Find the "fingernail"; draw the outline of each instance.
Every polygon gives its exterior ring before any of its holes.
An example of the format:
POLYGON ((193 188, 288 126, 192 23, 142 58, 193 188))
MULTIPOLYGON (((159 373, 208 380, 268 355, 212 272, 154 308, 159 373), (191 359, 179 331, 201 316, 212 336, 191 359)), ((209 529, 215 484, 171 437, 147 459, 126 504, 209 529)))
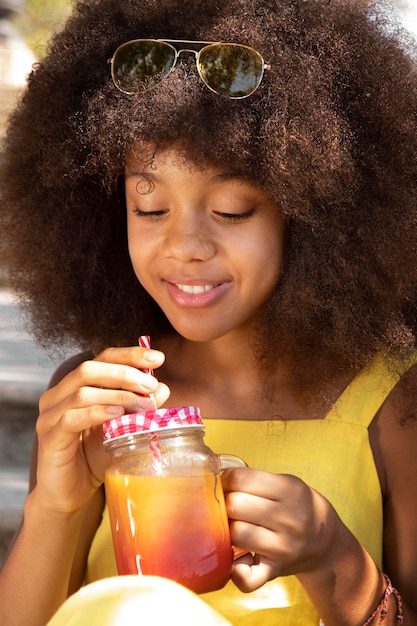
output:
POLYGON ((143 355, 148 363, 152 364, 159 363, 160 361, 160 357, 159 353, 151 350, 146 350, 143 355))
POLYGON ((148 392, 151 392, 155 390, 155 383, 154 379, 150 377, 146 377, 146 379, 141 382, 141 388, 148 392))
POLYGON ((109 415, 121 415, 124 413, 124 409, 122 407, 114 406, 108 406, 106 410, 109 415))
POLYGON ((152 394, 151 398, 150 396, 143 396, 139 397, 136 401, 136 406, 138 410, 143 411, 151 410, 155 409, 155 401, 152 394))

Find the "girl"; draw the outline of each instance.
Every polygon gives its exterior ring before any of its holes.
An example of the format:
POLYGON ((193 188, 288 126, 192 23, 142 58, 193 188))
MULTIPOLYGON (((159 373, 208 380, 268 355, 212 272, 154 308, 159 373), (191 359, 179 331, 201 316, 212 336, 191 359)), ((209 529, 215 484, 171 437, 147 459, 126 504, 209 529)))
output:
POLYGON ((45 625, 68 596, 84 585, 116 574, 102 480, 108 459, 102 445, 102 424, 110 417, 151 407, 148 394, 153 393, 158 405, 200 405, 210 447, 243 457, 250 467, 226 471, 223 480, 233 543, 249 551, 235 562, 231 582, 223 589, 200 598, 232 625, 302 625, 417 624, 417 467, 416 372, 417 208, 417 97, 416 48, 383 1, 366 0, 226 0, 220 4, 205 0, 86 0, 78 3, 64 30, 53 39, 47 57, 33 70, 26 92, 10 121, 1 178, 2 242, 12 284, 30 315, 35 336, 46 346, 69 344, 82 351, 58 369, 40 403, 28 496, 22 525, 0 576, 1 624, 45 625), (136 347, 138 334, 151 334, 154 350, 136 347), (155 377, 139 371, 154 367, 155 377))

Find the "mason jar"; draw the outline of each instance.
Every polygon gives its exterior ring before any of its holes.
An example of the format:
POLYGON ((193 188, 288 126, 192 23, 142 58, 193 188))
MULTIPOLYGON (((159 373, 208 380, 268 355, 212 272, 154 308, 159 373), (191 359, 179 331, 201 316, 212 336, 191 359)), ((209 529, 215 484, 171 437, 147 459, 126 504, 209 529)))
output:
POLYGON ((226 467, 247 465, 237 457, 214 453, 204 442, 204 427, 198 407, 186 406, 161 409, 126 415, 110 420, 103 425, 104 444, 112 459, 105 475, 105 488, 118 573, 155 575, 171 579, 198 593, 204 593, 222 588, 230 578, 233 560, 233 555, 220 472, 226 467))

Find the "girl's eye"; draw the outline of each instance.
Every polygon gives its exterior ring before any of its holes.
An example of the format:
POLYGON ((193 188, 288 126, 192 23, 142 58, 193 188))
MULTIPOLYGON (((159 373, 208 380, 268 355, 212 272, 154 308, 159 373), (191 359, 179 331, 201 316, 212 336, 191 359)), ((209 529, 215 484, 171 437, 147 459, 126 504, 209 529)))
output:
POLYGON ((137 216, 142 217, 153 219, 163 216, 167 211, 163 209, 163 210, 144 211, 138 208, 137 208, 132 211, 137 215, 137 216))
POLYGON ((219 216, 222 219, 226 221, 235 222, 243 221, 249 219, 254 213, 254 209, 252 208, 247 211, 240 213, 235 213, 219 212, 215 211, 215 214, 219 216))
MULTIPOLYGON (((253 208, 245 212, 239 213, 231 213, 219 211, 215 211, 213 212, 217 217, 223 221, 230 222, 239 222, 244 221, 250 218, 254 212, 253 208)), ((168 211, 168 209, 154 210, 147 210, 145 211, 136 207, 133 211, 136 216, 151 219, 157 219, 163 217, 168 211)))

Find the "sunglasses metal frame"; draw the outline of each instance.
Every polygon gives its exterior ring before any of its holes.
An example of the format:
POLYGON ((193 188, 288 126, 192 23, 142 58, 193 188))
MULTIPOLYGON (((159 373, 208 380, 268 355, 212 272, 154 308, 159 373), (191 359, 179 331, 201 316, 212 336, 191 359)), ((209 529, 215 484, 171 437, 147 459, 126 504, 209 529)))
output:
POLYGON ((243 44, 224 42, 165 39, 136 39, 124 43, 118 46, 109 62, 111 65, 111 74, 113 82, 119 91, 128 95, 137 95, 155 88, 161 82, 172 72, 176 65, 181 53, 186 52, 194 54, 196 66, 199 76, 202 81, 207 88, 218 95, 224 96, 230 99, 243 99, 252 95, 259 87, 262 81, 265 70, 269 70, 271 66, 263 58, 261 54, 249 46, 243 44), (235 96, 220 92, 207 83, 202 74, 199 60, 202 53, 209 47, 221 45, 240 48, 250 51, 255 58, 259 59, 261 66, 261 72, 256 85, 249 93, 243 95, 235 96), (124 48, 141 42, 152 42, 165 44, 171 48, 175 55, 172 65, 167 73, 162 75, 160 79, 154 85, 146 86, 141 90, 129 91, 122 88, 118 82, 116 75, 114 63, 118 53, 124 48), (200 50, 195 50, 191 48, 182 48, 178 50, 171 44, 181 44, 198 46, 202 46, 200 50))

